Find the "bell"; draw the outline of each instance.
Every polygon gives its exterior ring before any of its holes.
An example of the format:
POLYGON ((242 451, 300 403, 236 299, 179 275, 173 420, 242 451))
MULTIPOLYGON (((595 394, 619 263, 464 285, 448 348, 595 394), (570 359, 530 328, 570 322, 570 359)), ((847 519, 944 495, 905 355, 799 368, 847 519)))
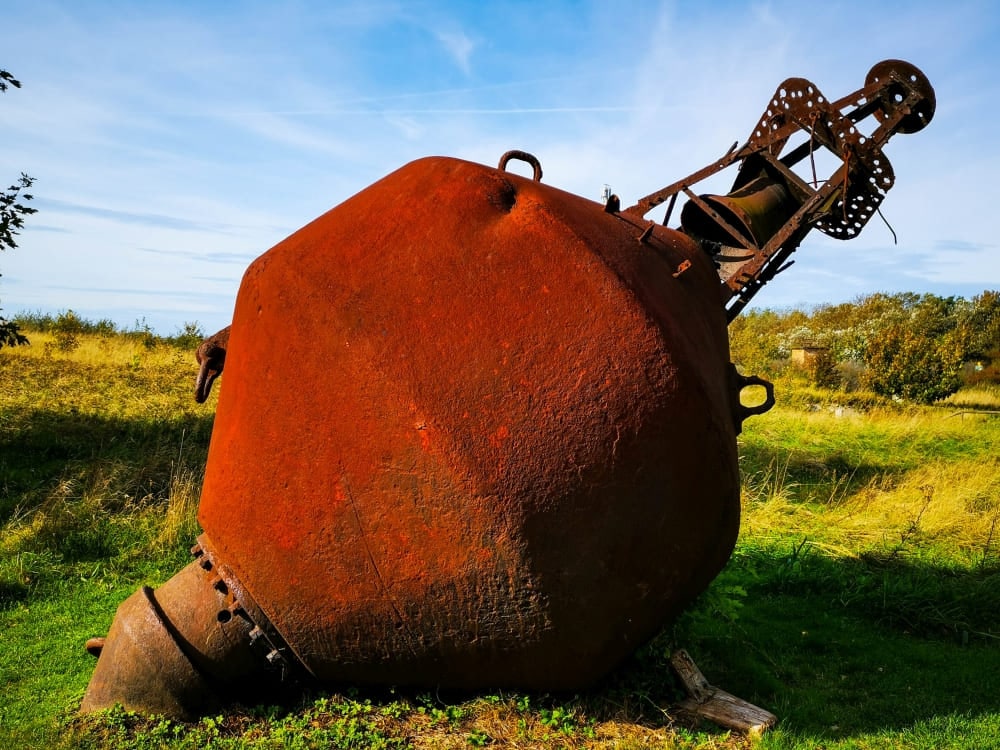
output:
POLYGON ((701 199, 717 216, 713 216, 693 200, 685 204, 680 219, 683 230, 688 234, 702 241, 729 246, 752 246, 761 249, 788 222, 804 202, 793 195, 788 184, 763 173, 727 195, 701 195, 701 199), (730 229, 736 230, 739 234, 735 235, 730 229))

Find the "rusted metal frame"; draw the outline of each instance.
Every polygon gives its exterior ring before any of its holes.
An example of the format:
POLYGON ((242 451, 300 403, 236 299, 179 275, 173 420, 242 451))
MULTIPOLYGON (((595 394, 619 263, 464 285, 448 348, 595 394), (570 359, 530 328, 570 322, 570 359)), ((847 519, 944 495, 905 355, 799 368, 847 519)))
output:
MULTIPOLYGON (((844 178, 858 177, 857 172, 867 159, 862 158, 862 152, 872 158, 883 158, 881 147, 890 137, 919 100, 919 92, 908 87, 906 97, 869 136, 865 137, 857 128, 843 127, 844 135, 840 136, 824 123, 821 128, 809 127, 801 115, 817 112, 836 124, 853 126, 880 107, 875 95, 886 89, 885 81, 867 86, 823 108, 810 108, 803 112, 793 111, 781 114, 789 120, 775 130, 769 130, 766 140, 750 139, 743 148, 731 151, 723 158, 687 178, 641 200, 628 211, 645 208, 644 213, 670 197, 672 203, 681 190, 745 248, 754 252, 754 257, 723 284, 724 300, 738 299, 726 308, 729 321, 752 299, 758 290, 785 267, 782 262, 796 250, 814 223, 840 199, 845 205, 848 198, 844 178), (761 249, 747 243, 742 235, 690 190, 688 186, 756 153, 805 194, 813 193, 783 228, 761 249), (817 143, 846 161, 822 187, 814 191, 790 167, 802 159, 817 143), (778 159, 768 150, 776 143, 784 144, 791 135, 799 130, 810 132, 809 140, 778 159), (845 114, 842 109, 851 105, 857 106, 854 111, 845 114), (858 157, 852 165, 849 155, 852 151, 858 157), (836 123, 837 115, 843 122, 836 123), (801 235, 791 242, 796 233, 801 235)), ((864 168, 865 178, 870 170, 864 168)))
MULTIPOLYGON (((786 113, 782 113, 782 117, 788 120, 777 129, 768 133, 768 138, 766 142, 761 141, 758 149, 767 148, 780 140, 782 149, 788 140, 795 132, 802 131, 810 132, 809 124, 801 115, 817 111, 822 111, 817 108, 804 108, 804 112, 800 113, 795 110, 791 110, 786 113)), ((750 144, 758 143, 751 138, 750 144)))
POLYGON ((661 189, 638 200, 636 204, 623 209, 622 213, 634 213, 643 216, 652 209, 686 189, 710 177, 737 162, 745 161, 749 157, 779 142, 783 144, 792 133, 802 129, 798 124, 784 125, 777 130, 769 133, 766 139, 756 140, 751 138, 741 147, 737 148, 736 142, 726 154, 715 162, 661 189))
POLYGON ((840 217, 832 204, 823 207, 828 211, 817 219, 815 227, 829 236, 841 239, 846 239, 856 236, 873 215, 894 183, 894 175, 891 164, 881 150, 860 148, 845 158, 846 176, 837 175, 844 182, 844 192, 834 196, 833 201, 841 200, 840 217), (856 208, 848 208, 855 203, 862 204, 856 208), (870 206, 872 210, 866 210, 866 206, 870 206))
POLYGON ((750 260, 727 280, 723 284, 723 296, 725 301, 738 295, 744 297, 747 303, 760 287, 765 283, 764 272, 773 259, 782 260, 796 248, 798 244, 808 231, 808 228, 792 247, 789 241, 798 230, 802 229, 804 225, 791 220, 780 233, 750 260), (748 291, 752 292, 747 296, 748 291))
POLYGON ((786 165, 782 159, 777 158, 764 150, 757 155, 784 178, 787 182, 792 184, 805 195, 810 195, 817 190, 811 186, 797 174, 786 165))
POLYGON ((800 227, 804 227, 817 219, 819 215, 825 213, 823 209, 817 210, 820 206, 827 205, 827 200, 833 197, 833 193, 841 189, 843 181, 835 179, 844 171, 843 165, 826 184, 814 193, 770 240, 760 249, 755 258, 749 261, 724 284, 732 290, 734 295, 740 291, 744 285, 743 279, 747 276, 757 276, 767 262, 796 232, 800 227))
MULTIPOLYGON (((756 140, 752 137, 738 150, 735 143, 728 153, 712 164, 691 174, 684 178, 642 198, 622 212, 645 214, 668 199, 672 201, 663 223, 667 223, 672 212, 673 202, 679 192, 752 155, 780 143, 779 153, 789 137, 796 131, 806 130, 801 123, 794 120, 768 131, 766 139, 756 140)), ((843 118, 855 124, 859 122, 883 107, 876 96, 888 89, 888 82, 884 80, 869 84, 829 104, 831 111, 835 111, 843 118), (844 109, 851 106, 856 108, 844 114, 844 109)), ((867 147, 870 141, 874 141, 879 148, 886 143, 902 119, 912 112, 912 107, 919 102, 920 94, 907 79, 894 75, 889 79, 907 91, 907 98, 895 107, 893 113, 861 144, 867 147)), ((794 149, 782 159, 786 166, 790 166, 808 155, 812 140, 818 140, 812 132, 809 140, 794 149)), ((775 117, 785 117, 784 112, 775 117)))
MULTIPOLYGON (((923 101, 925 96, 933 97, 933 91, 925 77, 921 73, 918 80, 914 81, 905 75, 901 75, 899 69, 889 69, 887 78, 867 84, 857 91, 837 101, 834 105, 842 109, 849 105, 856 106, 856 110, 848 115, 856 122, 880 110, 889 121, 889 108, 895 113, 903 110, 901 117, 892 117, 893 123, 889 136, 897 132, 899 121, 918 112, 917 106, 923 101), (890 90, 893 84, 903 89, 907 93, 902 102, 893 102, 888 109, 880 96, 890 90), (859 100, 865 98, 864 104, 859 100)), ((913 73, 920 73, 914 69, 913 73)))
MULTIPOLYGON (((882 85, 877 83, 868 86, 831 104, 831 108, 841 112, 841 116, 856 124, 872 114, 879 108, 878 100, 872 100, 865 96, 866 101, 863 105, 860 101, 864 92, 868 90, 879 91, 882 85), (849 112, 843 113, 844 108, 852 105, 856 108, 849 112)), ((812 144, 811 139, 796 147, 780 159, 787 167, 797 163, 809 153, 812 144)), ((872 140, 869 136, 866 140, 872 140)))
MULTIPOLYGON (((863 142, 850 142, 846 141, 841 145, 853 148, 857 157, 852 165, 848 160, 800 208, 796 213, 774 237, 723 284, 723 296, 727 301, 736 297, 737 301, 727 307, 727 315, 730 322, 746 305, 759 289, 783 269, 782 263, 799 245, 815 222, 819 221, 837 201, 846 202, 848 198, 844 178, 870 177, 865 156, 884 159, 888 166, 888 160, 881 152, 881 145, 888 141, 901 120, 910 113, 913 100, 918 100, 919 93, 911 90, 905 100, 898 105, 890 116, 863 142), (800 229, 802 235, 793 242, 788 242, 800 229)), ((787 157, 777 159, 763 150, 760 155, 765 161, 802 188, 801 179, 790 169, 787 157)), ((823 139, 816 138, 821 144, 836 153, 823 139)), ((881 198, 880 194, 871 198, 877 204, 881 198)), ((810 147, 809 141, 795 151, 810 147)))
POLYGON ((782 162, 787 166, 793 165, 810 152, 817 143, 838 156, 842 156, 842 151, 845 145, 850 144, 861 145, 862 135, 855 126, 855 121, 845 115, 836 104, 821 107, 805 108, 803 112, 793 111, 794 121, 798 123, 800 129, 809 133, 811 138, 782 158, 782 162), (842 136, 835 131, 841 127, 844 131, 842 136), (810 124, 809 119, 822 120, 810 124), (813 118, 815 114, 823 117, 813 118))
POLYGON ((810 224, 826 212, 819 206, 830 205, 836 200, 834 193, 842 189, 842 175, 846 166, 841 166, 830 180, 812 195, 773 237, 729 279, 722 283, 723 301, 727 302, 737 296, 737 302, 727 306, 727 314, 729 322, 747 304, 761 287, 783 269, 779 264, 795 250, 811 229, 810 224), (832 198, 831 204, 826 202, 832 198))
MULTIPOLYGON (((857 157, 851 165, 849 158, 799 210, 774 237, 723 284, 724 300, 738 299, 726 308, 729 322, 746 306, 759 289, 784 268, 781 262, 791 255, 811 229, 810 225, 820 220, 839 199, 845 205, 849 197, 845 186, 845 179, 864 177, 867 188, 870 172, 865 162, 875 158, 883 159, 888 166, 888 160, 881 152, 881 147, 896 131, 901 121, 913 111, 913 106, 919 102, 920 92, 907 86, 907 95, 879 125, 871 135, 862 140, 862 136, 840 139, 837 145, 846 150, 842 157, 852 150, 857 157), (788 242, 799 230, 804 230, 794 243, 788 242)), ((816 141, 835 154, 837 150, 826 140, 824 128, 810 133, 810 140, 795 149, 784 157, 777 159, 765 149, 760 149, 760 157, 801 188, 809 189, 789 167, 803 157, 816 141)), ((870 92, 879 92, 886 88, 885 83, 876 83, 836 102, 831 106, 847 121, 858 122, 851 115, 840 112, 845 103, 852 103, 864 96, 873 113, 879 102, 870 100, 870 92)), ((881 200, 883 190, 877 187, 871 199, 877 205, 881 200)), ((782 134, 787 125, 773 133, 782 134)))
POLYGON ((831 103, 833 107, 842 111, 849 106, 857 108, 851 113, 844 114, 857 122, 873 113, 875 109, 879 109, 879 103, 872 95, 881 92, 885 87, 884 82, 872 82, 852 92, 831 103), (851 116, 859 112, 857 119, 851 116), (860 110, 866 110, 862 114, 860 110))
POLYGON ((911 89, 904 100, 895 105, 892 114, 887 116, 872 133, 869 137, 865 145, 874 142, 879 149, 897 132, 900 124, 905 118, 913 113, 915 105, 920 102, 920 93, 911 89))
MULTIPOLYGON (((846 184, 855 185, 855 194, 866 195, 876 209, 894 182, 891 163, 882 151, 882 147, 898 129, 901 122, 913 112, 913 107, 920 102, 920 92, 910 88, 905 99, 897 104, 870 136, 863 139, 860 135, 844 143, 844 166, 829 180, 834 181, 844 181, 846 176, 845 189, 840 198, 846 210, 847 203, 851 198, 851 191, 846 188, 846 184), (871 178, 875 173, 875 160, 881 161, 882 172, 888 173, 889 184, 872 183, 871 178)), ((872 218, 870 214, 866 217, 851 214, 855 220, 864 219, 862 225, 872 218)), ((820 225, 820 230, 832 236, 839 234, 820 225)), ((834 196, 826 208, 831 208, 838 197, 834 196)))
POLYGON ((662 222, 663 226, 667 226, 669 222, 676 203, 678 193, 676 191, 670 196, 668 205, 662 222))
MULTIPOLYGON (((855 125, 882 107, 878 99, 872 97, 888 88, 887 82, 883 81, 870 84, 822 108, 810 108, 806 112, 822 112, 839 117, 855 125), (848 112, 843 111, 848 105, 856 108, 848 112)), ((900 121, 912 112, 912 107, 920 101, 920 93, 910 85, 908 81, 894 76, 892 80, 906 88, 908 93, 904 101, 896 105, 893 114, 868 136, 855 129, 858 135, 856 139, 843 138, 844 141, 857 140, 856 148, 870 149, 881 148, 895 132, 900 121)), ((810 132, 810 138, 779 159, 788 168, 797 163, 808 154, 817 142, 836 154, 840 139, 832 132, 833 140, 822 138, 827 128, 813 129, 802 121, 801 114, 793 108, 789 114, 792 122, 770 133, 770 141, 777 140, 776 136, 785 138, 797 129, 810 132)))
POLYGON ((787 260, 809 233, 812 227, 804 226, 798 228, 798 234, 792 237, 763 261, 755 273, 737 274, 742 280, 742 285, 737 290, 725 283, 721 283, 722 300, 726 310, 727 323, 731 323, 747 305, 761 288, 768 283, 777 275, 795 262, 787 260))
MULTIPOLYGON (((651 210, 665 201, 674 198, 680 192, 727 168, 737 162, 743 161, 750 156, 770 148, 779 142, 782 146, 792 134, 803 129, 800 123, 794 121, 785 124, 775 130, 768 132, 766 138, 757 140, 751 137, 740 149, 735 142, 726 154, 715 162, 691 174, 684 178, 640 199, 633 205, 623 209, 622 213, 635 213, 643 216, 651 210)), ((664 224, 668 221, 671 211, 668 211, 664 224)))
POLYGON ((654 208, 681 191, 705 179, 726 168, 732 164, 745 158, 757 149, 748 150, 747 144, 737 150, 737 141, 726 154, 715 162, 691 174, 684 178, 642 198, 635 204, 622 210, 622 213, 628 213, 643 216, 654 208))
POLYGON ((903 87, 907 93, 903 101, 894 104, 892 113, 885 112, 884 106, 874 94, 880 94, 889 88, 889 81, 881 81, 870 84, 834 103, 834 107, 842 110, 845 106, 854 105, 856 109, 843 115, 856 123, 881 109, 886 115, 886 119, 879 122, 878 127, 865 139, 864 146, 870 149, 873 142, 879 150, 897 132, 901 121, 914 112, 914 107, 921 102, 921 92, 916 89, 909 80, 893 75, 891 81, 903 87), (866 101, 863 105, 859 101, 863 96, 866 101))

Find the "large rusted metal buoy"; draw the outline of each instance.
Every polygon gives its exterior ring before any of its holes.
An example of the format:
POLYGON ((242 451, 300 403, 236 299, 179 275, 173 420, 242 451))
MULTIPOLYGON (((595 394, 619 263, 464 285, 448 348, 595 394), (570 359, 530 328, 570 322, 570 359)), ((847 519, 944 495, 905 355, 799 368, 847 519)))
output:
POLYGON ((134 709, 189 718, 236 699, 252 701, 299 683, 559 690, 586 687, 605 675, 702 592, 731 556, 740 522, 736 438, 744 418, 771 405, 749 408, 740 403, 740 389, 761 380, 739 376, 729 361, 725 300, 732 296, 704 239, 648 221, 636 210, 618 210, 542 184, 538 160, 518 151, 493 168, 449 158, 427 158, 408 164, 326 213, 258 258, 244 276, 237 299, 199 513, 202 528, 193 563, 157 590, 143 588, 122 605, 106 639, 90 646, 101 655, 83 703, 84 712, 120 703, 134 709), (531 162, 532 179, 505 171, 510 157, 531 162))

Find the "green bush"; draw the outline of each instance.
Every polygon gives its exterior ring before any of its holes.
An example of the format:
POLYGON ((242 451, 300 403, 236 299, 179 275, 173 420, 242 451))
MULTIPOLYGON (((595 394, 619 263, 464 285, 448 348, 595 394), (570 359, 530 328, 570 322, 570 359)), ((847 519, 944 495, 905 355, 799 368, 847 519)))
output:
POLYGON ((869 340, 865 358, 864 384, 875 393, 924 404, 929 404, 955 393, 961 385, 961 373, 964 350, 959 333, 951 330, 938 338, 909 324, 892 324, 869 340))

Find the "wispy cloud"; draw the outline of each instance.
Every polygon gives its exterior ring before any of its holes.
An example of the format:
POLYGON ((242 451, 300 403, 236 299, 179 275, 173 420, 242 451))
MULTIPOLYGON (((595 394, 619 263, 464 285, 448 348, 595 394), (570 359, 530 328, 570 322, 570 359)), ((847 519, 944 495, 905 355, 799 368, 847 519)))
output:
POLYGON ((997 244, 992 242, 972 242, 964 240, 943 238, 935 241, 934 246, 936 252, 945 252, 972 253, 979 254, 987 251, 995 253, 997 249, 997 244))
MULTIPOLYGON (((137 252, 154 254, 175 259, 185 259, 200 262, 224 264, 236 264, 242 266, 246 266, 255 258, 255 254, 228 252, 204 251, 196 251, 177 249, 141 248, 136 248, 137 252)), ((225 277, 214 277, 202 276, 197 278, 219 280, 230 280, 225 277)))
POLYGON ((45 232, 63 234, 69 234, 73 231, 65 227, 55 226, 45 224, 41 224, 37 222, 32 222, 30 229, 31 233, 40 232, 45 232))
POLYGON ((463 31, 436 31, 435 36, 465 75, 471 75, 471 57, 476 45, 463 31))
MULTIPOLYGON (((187 218, 151 213, 133 212, 41 197, 35 200, 32 205, 40 211, 50 211, 56 213, 80 214, 113 222, 157 227, 190 232, 215 232, 233 230, 234 226, 211 222, 198 221, 187 218)), ((68 231, 66 228, 49 230, 52 231, 68 231)))

